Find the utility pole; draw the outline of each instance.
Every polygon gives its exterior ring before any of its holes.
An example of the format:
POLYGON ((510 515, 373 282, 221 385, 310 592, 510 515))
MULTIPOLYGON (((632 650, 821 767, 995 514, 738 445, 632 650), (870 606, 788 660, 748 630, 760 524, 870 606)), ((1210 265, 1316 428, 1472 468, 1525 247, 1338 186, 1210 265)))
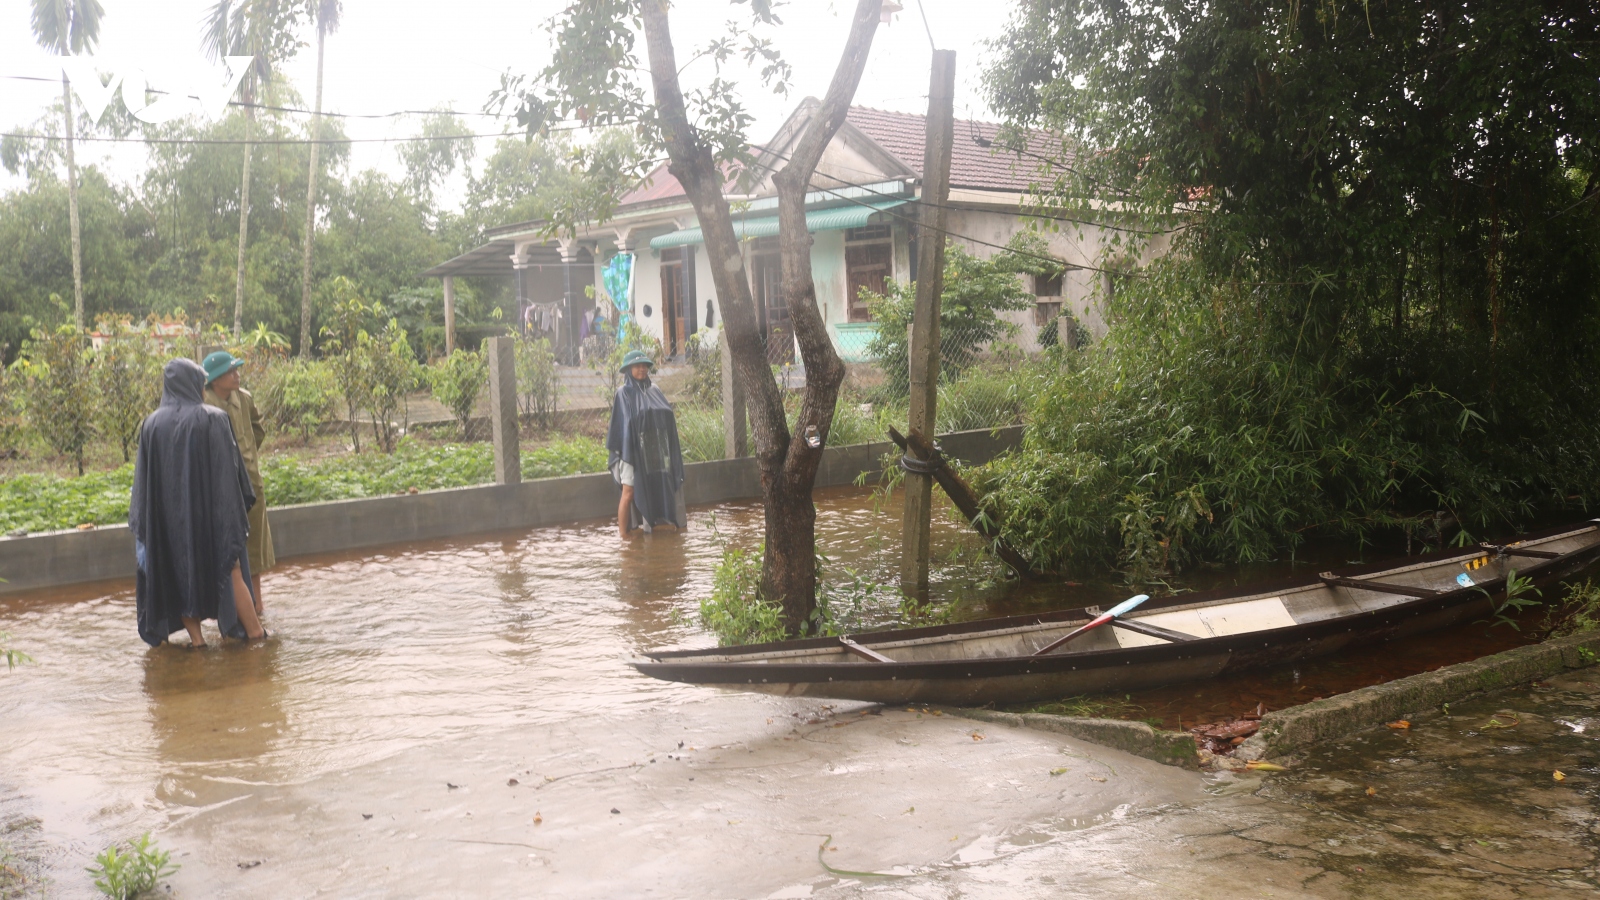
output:
MULTIPOLYGON (((932 439, 935 431, 940 347, 940 307, 953 135, 954 50, 933 51, 921 194, 914 310, 910 340, 910 429, 932 439)), ((919 599, 926 598, 929 586, 929 570, 932 488, 932 476, 908 471, 905 475, 900 581, 904 593, 919 599)))

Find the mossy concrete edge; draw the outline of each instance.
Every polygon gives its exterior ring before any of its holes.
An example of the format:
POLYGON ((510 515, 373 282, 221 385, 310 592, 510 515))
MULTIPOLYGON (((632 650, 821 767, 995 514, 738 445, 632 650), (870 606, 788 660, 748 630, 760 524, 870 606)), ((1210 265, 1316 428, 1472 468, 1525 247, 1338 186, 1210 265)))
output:
MULTIPOLYGON (((1265 714, 1259 731, 1241 745, 1233 756, 1243 760, 1282 758, 1315 744, 1337 739, 1482 693, 1522 684, 1600 663, 1600 631, 1558 638, 1265 714)), ((975 720, 1055 732, 1180 768, 1199 769, 1198 748, 1191 734, 1161 730, 1142 722, 1029 713, 1022 714, 975 708, 947 708, 951 714, 975 720)))
POLYGON ((1157 729, 1146 723, 1113 719, 1084 718, 1034 713, 1021 714, 974 708, 949 708, 951 714, 976 720, 1053 732, 1119 750, 1135 756, 1186 769, 1198 769, 1200 765, 1196 743, 1190 734, 1157 729))
POLYGON ((1263 715, 1260 730, 1237 749, 1235 756, 1242 759, 1268 759, 1286 756, 1306 747, 1411 716, 1474 695, 1550 677, 1570 669, 1583 668, 1600 661, 1600 632, 1590 632, 1546 641, 1300 705, 1263 715))

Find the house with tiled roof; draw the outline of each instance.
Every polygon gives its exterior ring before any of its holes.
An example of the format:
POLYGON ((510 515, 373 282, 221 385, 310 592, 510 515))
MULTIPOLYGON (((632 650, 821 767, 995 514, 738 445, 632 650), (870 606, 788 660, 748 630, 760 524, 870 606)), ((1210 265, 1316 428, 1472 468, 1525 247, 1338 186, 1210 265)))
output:
MULTIPOLYGON (((629 315, 673 357, 683 354, 690 336, 720 320, 708 259, 694 211, 678 181, 662 165, 621 199, 609 221, 589 226, 572 238, 547 238, 539 221, 511 224, 490 230, 488 243, 423 273, 444 279, 448 318, 455 276, 506 275, 513 279, 523 326, 550 337, 563 361, 572 362, 595 317, 629 315)), ((807 199, 807 223, 814 236, 812 263, 818 306, 843 358, 858 361, 875 327, 860 290, 883 291, 887 279, 910 281, 915 257, 915 211, 921 188, 925 119, 920 116, 853 106, 819 163, 807 199)), ((1023 211, 1027 191, 1061 147, 1042 136, 1023 154, 996 146, 999 125, 956 120, 948 217, 950 240, 978 256, 991 256, 1028 223, 1023 211)), ((778 286, 777 199, 771 173, 782 169, 819 102, 808 97, 767 143, 755 149, 750 177, 727 187, 759 316, 773 363, 795 360, 795 349, 778 286)), ((1092 333, 1103 331, 1090 270, 1069 269, 1065 276, 1026 284, 1037 297, 1036 309, 1010 314, 1024 349, 1035 347, 1039 331, 1065 312, 1092 333)), ((1053 255, 1070 264, 1093 265, 1104 238, 1091 229, 1044 233, 1053 255)))

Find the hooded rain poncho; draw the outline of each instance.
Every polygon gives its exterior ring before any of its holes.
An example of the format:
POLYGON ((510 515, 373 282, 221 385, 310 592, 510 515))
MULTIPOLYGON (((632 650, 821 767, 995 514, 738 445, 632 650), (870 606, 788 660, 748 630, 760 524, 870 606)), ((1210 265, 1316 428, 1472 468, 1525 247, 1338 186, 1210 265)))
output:
POLYGON ((204 404, 205 370, 189 359, 174 359, 166 365, 162 404, 141 424, 128 523, 140 550, 137 580, 137 614, 140 637, 156 647, 183 627, 181 618, 216 619, 224 635, 244 637, 232 597, 231 571, 239 563, 249 584, 247 552, 248 512, 255 499, 227 413, 204 404))
POLYGON ((673 410, 661 391, 647 380, 641 381, 625 376, 624 383, 615 396, 607 440, 610 467, 615 471, 618 460, 631 466, 634 473, 634 508, 646 532, 655 524, 671 523, 681 529, 686 524, 681 493, 684 478, 682 457, 673 410))

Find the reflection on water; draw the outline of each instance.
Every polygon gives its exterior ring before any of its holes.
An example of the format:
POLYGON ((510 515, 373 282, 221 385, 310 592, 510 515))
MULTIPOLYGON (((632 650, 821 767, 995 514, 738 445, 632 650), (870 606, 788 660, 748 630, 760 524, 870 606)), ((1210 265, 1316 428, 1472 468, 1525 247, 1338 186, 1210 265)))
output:
POLYGON ((288 722, 283 703, 286 687, 278 667, 281 644, 243 645, 231 642, 213 651, 193 651, 185 646, 166 645, 145 655, 143 685, 150 715, 151 730, 162 774, 155 796, 163 802, 188 806, 207 806, 246 794, 251 783, 288 780, 290 773, 273 771, 284 755, 276 752, 287 734, 288 722))

